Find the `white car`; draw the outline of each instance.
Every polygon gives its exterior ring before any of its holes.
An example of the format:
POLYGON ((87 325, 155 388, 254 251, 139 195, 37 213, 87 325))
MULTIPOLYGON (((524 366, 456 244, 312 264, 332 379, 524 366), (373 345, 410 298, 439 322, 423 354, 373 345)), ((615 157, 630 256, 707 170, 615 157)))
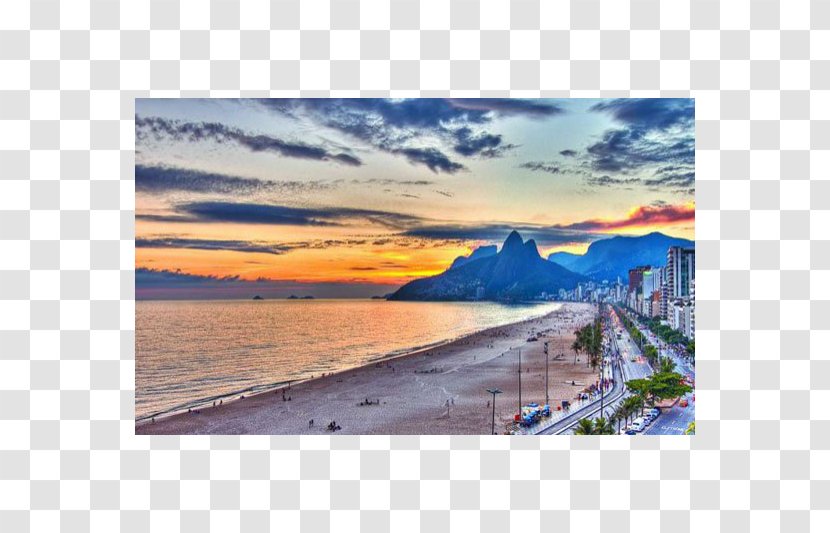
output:
POLYGON ((632 423, 630 429, 631 429, 637 432, 641 432, 642 431, 646 428, 646 424, 644 418, 640 417, 637 417, 632 423))

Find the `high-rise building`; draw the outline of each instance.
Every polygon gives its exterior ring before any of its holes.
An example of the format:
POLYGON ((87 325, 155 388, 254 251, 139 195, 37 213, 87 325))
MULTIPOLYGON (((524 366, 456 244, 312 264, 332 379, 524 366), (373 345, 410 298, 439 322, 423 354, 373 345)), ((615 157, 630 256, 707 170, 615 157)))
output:
POLYGON ((675 298, 688 298, 690 295, 690 283, 695 277, 695 248, 670 247, 667 252, 666 273, 667 295, 670 299, 675 298))
POLYGON ((629 291, 634 292, 642 289, 643 283, 644 272, 652 270, 650 266, 639 266, 629 270, 629 291))
POLYGON ((659 291, 661 287, 664 270, 663 268, 653 268, 649 270, 642 272, 643 279, 642 286, 642 290, 644 298, 650 298, 655 291, 659 291))
POLYGON ((695 336, 695 281, 693 278, 690 283, 690 318, 689 337, 694 340, 695 336))

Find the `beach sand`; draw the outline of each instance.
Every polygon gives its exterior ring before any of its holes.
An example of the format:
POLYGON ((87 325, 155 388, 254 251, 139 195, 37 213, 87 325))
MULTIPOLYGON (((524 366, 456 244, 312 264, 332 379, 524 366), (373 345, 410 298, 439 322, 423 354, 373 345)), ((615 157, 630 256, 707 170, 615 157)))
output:
POLYGON ((563 303, 561 307, 544 317, 482 331, 438 347, 298 383, 288 388, 255 394, 214 407, 208 407, 136 424, 136 434, 332 434, 325 427, 333 420, 342 428, 337 434, 487 434, 491 431, 492 397, 485 389, 496 387, 504 391, 496 398, 496 433, 503 433, 518 410, 518 358, 521 350, 522 368, 522 403, 545 401, 545 368, 544 341, 549 343, 549 392, 552 410, 564 400, 573 400, 582 389, 596 381, 597 373, 586 365, 586 356, 580 353, 576 365, 571 347, 574 339, 574 330, 590 322, 596 313, 591 304, 563 303), (538 342, 527 340, 538 334, 538 342))

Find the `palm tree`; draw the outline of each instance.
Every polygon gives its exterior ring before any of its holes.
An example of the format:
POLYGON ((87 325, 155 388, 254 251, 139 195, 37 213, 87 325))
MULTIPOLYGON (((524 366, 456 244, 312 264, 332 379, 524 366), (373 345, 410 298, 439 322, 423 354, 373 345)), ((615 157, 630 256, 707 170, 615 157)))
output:
POLYGON ((628 397, 623 400, 623 405, 625 408, 627 417, 626 418, 626 422, 639 411, 643 408, 644 404, 642 397, 634 395, 628 397))
POLYGON ((617 425, 617 434, 620 431, 622 422, 625 421, 627 426, 629 415, 630 417, 631 413, 629 406, 625 402, 621 402, 616 408, 612 417, 612 421, 616 421, 617 425))
POLYGON ((676 368, 676 364, 672 358, 668 357, 661 357, 660 360, 660 367, 659 372, 674 372, 676 368))
POLYGON ((587 418, 582 418, 584 419, 580 419, 574 431, 574 435, 594 435, 594 424, 592 420, 587 418))
POLYGON ((580 419, 574 431, 574 435, 610 435, 614 434, 613 426, 603 418, 599 418, 595 420, 584 418, 580 419))
POLYGON ((574 352, 574 366, 576 363, 578 354, 582 349, 582 342, 580 336, 580 331, 577 331, 576 334, 577 336, 571 347, 574 352))
POLYGON ((615 434, 613 426, 611 422, 602 417, 600 417, 594 421, 594 434, 599 435, 611 435, 615 434))

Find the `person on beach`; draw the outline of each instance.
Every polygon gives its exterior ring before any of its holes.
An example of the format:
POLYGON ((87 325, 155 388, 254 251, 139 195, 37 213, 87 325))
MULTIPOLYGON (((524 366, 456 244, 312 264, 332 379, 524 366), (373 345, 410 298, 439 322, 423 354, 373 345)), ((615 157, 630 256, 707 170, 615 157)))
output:
POLYGON ((310 419, 309 422, 309 428, 312 428, 314 423, 313 419, 310 419))

